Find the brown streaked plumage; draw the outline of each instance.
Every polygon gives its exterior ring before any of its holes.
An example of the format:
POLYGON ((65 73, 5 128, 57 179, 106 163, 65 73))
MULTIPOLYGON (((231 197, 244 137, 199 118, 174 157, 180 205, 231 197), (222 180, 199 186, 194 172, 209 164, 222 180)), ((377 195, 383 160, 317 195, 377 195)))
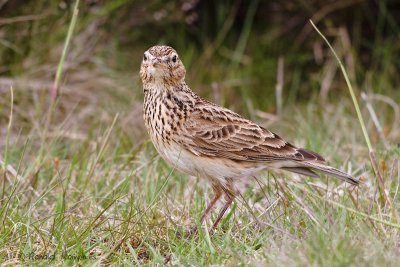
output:
POLYGON ((357 186, 358 181, 350 175, 327 165, 323 157, 314 152, 299 148, 285 141, 281 137, 232 111, 203 99, 195 94, 185 82, 185 69, 176 52, 173 48, 166 46, 153 46, 144 53, 140 74, 143 83, 144 97, 144 121, 152 141, 157 150, 166 161, 179 170, 186 173, 208 179, 212 186, 215 195, 203 214, 202 223, 221 196, 225 197, 226 202, 214 223, 215 228, 237 193, 234 183, 249 180, 251 176, 263 169, 281 169, 313 177, 319 177, 315 171, 322 172, 357 186))

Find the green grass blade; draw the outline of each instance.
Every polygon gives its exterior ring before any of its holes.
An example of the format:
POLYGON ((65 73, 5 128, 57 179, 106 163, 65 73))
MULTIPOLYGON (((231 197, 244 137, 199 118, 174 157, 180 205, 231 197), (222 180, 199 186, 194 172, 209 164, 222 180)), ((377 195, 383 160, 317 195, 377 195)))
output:
POLYGON ((52 91, 52 101, 56 101, 55 100, 57 96, 59 84, 61 79, 62 71, 65 60, 66 55, 70 44, 73 32, 76 25, 78 15, 79 11, 78 7, 79 5, 79 0, 77 0, 74 6, 72 18, 69 26, 67 35, 61 57, 58 65, 55 79, 53 84, 52 91))
POLYGON ((342 62, 338 56, 330 43, 327 39, 320 31, 310 19, 310 22, 314 28, 327 44, 334 55, 340 67, 343 74, 350 93, 358 118, 360 124, 364 135, 365 140, 367 144, 369 151, 369 152, 373 151, 370 139, 366 129, 366 127, 361 113, 358 102, 349 78, 342 62))

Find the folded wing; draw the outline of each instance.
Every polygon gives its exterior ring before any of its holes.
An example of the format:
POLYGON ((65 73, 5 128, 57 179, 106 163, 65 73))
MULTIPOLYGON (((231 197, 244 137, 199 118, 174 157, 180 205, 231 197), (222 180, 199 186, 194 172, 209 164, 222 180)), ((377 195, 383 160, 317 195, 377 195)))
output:
POLYGON ((334 168, 327 166, 323 157, 314 152, 298 148, 282 139, 281 137, 227 109, 207 103, 195 107, 195 111, 191 114, 189 119, 182 125, 183 135, 186 141, 181 143, 186 149, 199 156, 220 157, 236 161, 264 162, 282 169, 310 176, 319 177, 313 170, 320 171, 340 178, 353 184, 357 183, 356 179, 349 175, 334 168))

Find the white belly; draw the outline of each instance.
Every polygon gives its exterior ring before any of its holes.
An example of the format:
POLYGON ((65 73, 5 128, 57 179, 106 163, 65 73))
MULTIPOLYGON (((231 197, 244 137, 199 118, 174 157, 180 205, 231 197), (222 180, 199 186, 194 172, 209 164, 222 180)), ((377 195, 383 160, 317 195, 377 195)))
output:
POLYGON ((236 162, 227 159, 212 157, 208 157, 198 156, 182 148, 176 144, 170 146, 161 148, 162 147, 156 147, 161 156, 174 168, 180 171, 191 175, 219 180, 219 182, 223 182, 228 178, 234 179, 234 180, 247 178, 253 175, 257 172, 265 168, 265 166, 248 166, 246 167, 236 162))

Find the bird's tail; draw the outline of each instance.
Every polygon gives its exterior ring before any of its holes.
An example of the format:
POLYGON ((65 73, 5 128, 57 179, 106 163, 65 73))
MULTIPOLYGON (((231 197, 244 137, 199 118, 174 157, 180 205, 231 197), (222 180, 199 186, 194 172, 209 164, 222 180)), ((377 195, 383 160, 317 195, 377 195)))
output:
POLYGON ((319 175, 315 172, 314 171, 325 173, 329 175, 334 176, 344 181, 354 185, 358 185, 359 181, 355 178, 348 174, 335 168, 329 166, 319 162, 313 161, 300 161, 299 163, 298 161, 298 166, 292 167, 281 167, 281 169, 287 170, 293 172, 304 175, 314 177, 319 177, 319 175))

